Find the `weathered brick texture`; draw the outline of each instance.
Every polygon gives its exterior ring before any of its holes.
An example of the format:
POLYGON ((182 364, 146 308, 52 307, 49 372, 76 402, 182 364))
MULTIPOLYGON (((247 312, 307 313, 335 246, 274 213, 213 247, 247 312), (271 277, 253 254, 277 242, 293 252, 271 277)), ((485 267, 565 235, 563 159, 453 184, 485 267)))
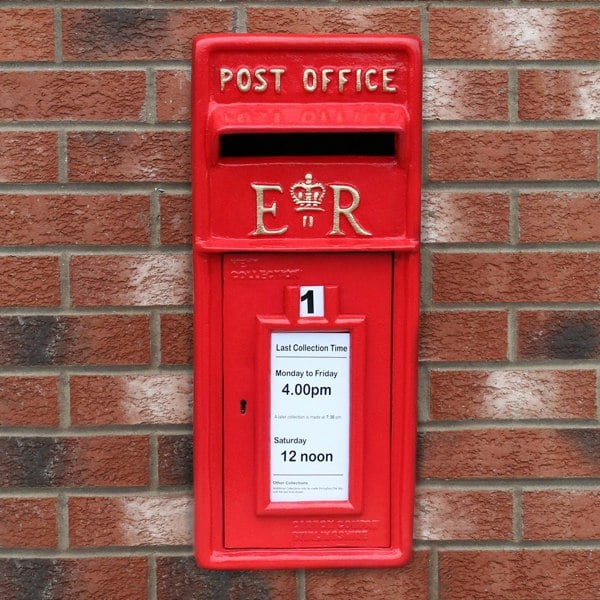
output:
POLYGON ((600 463, 598 459, 598 449, 600 442, 600 431, 595 429, 507 429, 488 429, 445 431, 432 431, 422 434, 418 466, 420 476, 426 479, 493 479, 552 478, 597 478, 600 474, 600 463))
POLYGON ((0 339, 0 360, 4 366, 56 366, 79 365, 137 365, 148 364, 150 357, 149 318, 142 315, 126 315, 104 314, 102 315, 0 317, 0 327, 3 333, 0 339), (115 337, 115 331, 119 331, 119 336, 115 337))
POLYGON ((0 592, 4 598, 23 599, 27 598, 44 597, 54 600, 79 600, 84 597, 93 600, 101 600, 107 597, 116 600, 143 600, 147 598, 147 588, 148 566, 146 557, 125 557, 120 557, 43 558, 0 559, 0 592))
POLYGON ((554 252, 534 253, 481 253, 474 254, 441 254, 433 256, 433 298, 437 303, 460 302, 490 303, 499 302, 526 302, 534 296, 538 302, 597 302, 600 298, 600 254, 583 252, 577 253, 558 253, 554 252))
POLYGON ((596 70, 573 70, 566 71, 556 70, 532 71, 520 71, 519 76, 519 117, 524 120, 591 120, 600 118, 600 72, 596 70))
POLYGON ((56 514, 57 510, 57 501, 53 498, 0 498, 0 545, 4 548, 52 548, 56 547, 58 539, 56 514))
POLYGON ((280 600, 296 600, 296 584, 293 572, 285 571, 219 571, 199 569, 191 557, 159 557, 157 561, 157 584, 159 600, 204 600, 208 598, 228 597, 238 599, 259 600, 265 598, 276 598, 280 600))
POLYGON ((438 59, 497 60, 595 60, 600 59, 600 41, 597 34, 600 18, 596 9, 522 8, 431 8, 430 13, 430 57, 438 59))
POLYGON ((191 544, 192 504, 191 497, 186 495, 163 495, 159 497, 131 496, 107 497, 72 497, 69 502, 70 545, 76 547, 125 546, 123 547, 165 545, 179 546, 191 544))
POLYGON ((588 359, 594 359, 600 357, 600 311, 594 310, 579 310, 557 311, 552 310, 536 311, 523 310, 518 313, 518 356, 524 359, 573 359, 577 360, 588 359))
POLYGON ((600 238, 600 194, 592 192, 550 192, 546 193, 522 193, 519 198, 520 218, 519 227, 520 239, 523 243, 556 242, 597 242, 600 238))
POLYGON ((148 484, 149 474, 149 441, 147 436, 128 436, 58 437, 14 437, 0 438, 0 448, 4 457, 0 469, 0 486, 4 488, 17 487, 114 487, 143 486, 148 484))
POLYGON ((600 538, 600 516, 596 508, 600 498, 600 490, 554 490, 547 492, 528 492, 523 495, 523 509, 524 535, 525 539, 548 540, 596 540, 600 538))
POLYGON ((484 243, 488 242, 504 243, 509 241, 510 211, 510 200, 508 194, 494 193, 471 193, 431 192, 423 194, 422 205, 423 242, 438 243, 484 243))
POLYGON ((12 132, 0 131, 0 145, 2 149, 0 156, 0 183, 33 183, 58 182, 57 134, 53 132, 12 132))
POLYGON ((452 312, 440 311, 421 314, 421 346, 420 355, 422 359, 432 361, 450 361, 505 360, 507 353, 507 314, 503 311, 452 312))
POLYGON ((57 257, 24 257, 11 256, 7 257, 0 257, 0 306, 57 306, 60 302, 59 264, 57 257))
POLYGON ((156 73, 156 96, 157 94, 156 106, 157 120, 161 122, 184 122, 190 120, 191 88, 191 75, 190 70, 158 70, 156 73))
POLYGON ((451 491, 423 489, 417 492, 415 511, 415 539, 427 540, 506 540, 512 538, 512 526, 513 500, 510 492, 486 491, 451 491))
POLYGON ((572 131, 546 131, 456 131, 432 132, 429 137, 429 177, 434 181, 451 181, 566 180, 574 179, 597 180, 597 164, 594 159, 598 154, 597 132, 592 130, 572 131))
POLYGON ((0 396, 2 400, 0 404, 0 427, 56 427, 59 423, 59 381, 57 376, 1 376, 0 381, 0 396))
POLYGON ((600 575, 597 568, 598 552, 585 550, 530 550, 510 551, 501 551, 474 552, 466 551, 443 551, 440 556, 440 587, 443 591, 442 600, 461 600, 467 597, 474 600, 545 600, 549 598, 557 600, 567 600, 574 597, 583 600, 596 600, 600 582, 600 575))
POLYGON ((437 370, 430 372, 430 414, 434 420, 504 419, 508 420, 529 419, 596 419, 596 372, 592 370, 524 370, 496 370, 474 371, 437 370))
POLYGON ((43 121, 47 120, 90 121, 136 121, 143 118, 146 82, 146 77, 143 71, 100 72, 70 71, 49 72, 45 71, 16 72, 0 73, 0 121, 43 121))
POLYGON ((126 132, 97 132, 71 133, 68 137, 69 165, 69 179, 78 182, 135 182, 162 181, 179 182, 190 181, 190 150, 188 134, 180 132, 150 132, 146 133, 126 132))
POLYGON ((423 115, 425 119, 470 121, 481 120, 508 120, 508 71, 441 69, 431 69, 425 72, 423 101, 424 101, 423 115))
POLYGON ((117 8, 95 9, 63 9, 62 24, 64 55, 67 60, 113 61, 118 60, 188 60, 191 56, 191 42, 194 35, 205 33, 227 31, 232 25, 233 13, 231 8, 150 9, 117 8))
POLYGON ((597 0, 463 3, 369 1, 219 2, 18 0, 0 3, 0 594, 1 600, 346 600, 350 598, 422 600, 600 600, 600 387, 600 135, 600 8, 597 0), (196 567, 192 551, 193 505, 193 340, 191 250, 191 41, 194 35, 211 32, 389 34, 424 36, 422 243, 418 448, 413 561, 402 569, 208 571, 196 567))
POLYGON ((186 424, 190 422, 192 414, 191 398, 192 394, 192 379, 190 374, 171 373, 159 375, 140 374, 101 376, 88 375, 84 376, 72 376, 70 380, 71 422, 75 426, 98 425, 170 424, 186 424))
POLYGON ((249 32, 255 33, 378 33, 420 35, 420 14, 417 9, 409 8, 387 8, 354 6, 342 8, 317 8, 307 7, 265 8, 251 7, 247 9, 247 27, 249 32))
POLYGON ((425 600, 428 596, 429 583, 427 566, 428 562, 427 552, 417 552, 411 564, 403 569, 390 569, 374 570, 364 569, 342 570, 311 570, 307 572, 306 579, 307 597, 316 600, 340 600, 345 597, 364 596, 384 599, 385 598, 404 597, 416 600, 425 600))
POLYGON ((0 194, 0 235, 2 239, 2 245, 15 246, 60 245, 64 246, 81 245, 147 245, 149 241, 150 224, 149 201, 147 197, 134 195, 82 195, 78 194, 68 195, 47 194, 43 195, 21 196, 14 194, 0 194))
POLYGON ((3 34, 0 40, 0 61, 50 61, 54 59, 53 26, 53 11, 49 9, 31 9, 26 7, 27 2, 23 2, 24 8, 11 8, 2 10, 3 24, 3 34))
POLYGON ((74 305, 95 306, 124 306, 179 305, 192 304, 191 267, 189 256, 185 255, 140 255, 101 257, 79 256, 71 260, 71 295, 74 305))

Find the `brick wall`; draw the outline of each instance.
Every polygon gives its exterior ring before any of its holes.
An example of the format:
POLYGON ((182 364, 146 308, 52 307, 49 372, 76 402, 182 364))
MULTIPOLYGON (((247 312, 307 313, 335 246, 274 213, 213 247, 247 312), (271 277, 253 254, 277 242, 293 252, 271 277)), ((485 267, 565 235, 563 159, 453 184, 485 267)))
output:
POLYGON ((598 389, 600 350, 600 205, 598 121, 600 117, 600 6, 597 1, 549 2, 321 2, 109 2, 26 0, 2 3, 0 51, 0 597, 7 600, 139 600, 233 599, 316 600, 355 598, 428 600, 600 600, 600 441, 598 389), (425 52, 425 115, 420 423, 414 561, 405 569, 206 573, 193 565, 191 542, 191 336, 189 102, 191 37, 196 33, 220 31, 401 33, 422 35, 425 52))

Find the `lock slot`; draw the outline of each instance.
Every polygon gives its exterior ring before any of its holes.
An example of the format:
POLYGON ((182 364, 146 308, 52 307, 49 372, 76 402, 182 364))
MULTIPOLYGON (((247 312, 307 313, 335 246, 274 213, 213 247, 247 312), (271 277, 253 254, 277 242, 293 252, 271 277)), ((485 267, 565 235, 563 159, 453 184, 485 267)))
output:
POLYGON ((298 156, 345 156, 394 157, 396 153, 396 133, 391 131, 345 132, 325 132, 321 132, 229 133, 220 135, 219 154, 220 158, 236 158, 298 156))

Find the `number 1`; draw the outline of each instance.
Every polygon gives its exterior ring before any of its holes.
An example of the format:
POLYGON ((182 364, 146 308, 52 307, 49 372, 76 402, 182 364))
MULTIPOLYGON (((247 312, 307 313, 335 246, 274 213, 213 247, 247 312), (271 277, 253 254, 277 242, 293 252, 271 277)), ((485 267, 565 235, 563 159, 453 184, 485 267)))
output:
POLYGON ((309 288, 300 298, 301 302, 306 301, 307 305, 306 312, 311 315, 313 315, 315 311, 314 310, 314 290, 309 288))
POLYGON ((300 286, 299 317, 320 317, 324 316, 324 286, 300 286))

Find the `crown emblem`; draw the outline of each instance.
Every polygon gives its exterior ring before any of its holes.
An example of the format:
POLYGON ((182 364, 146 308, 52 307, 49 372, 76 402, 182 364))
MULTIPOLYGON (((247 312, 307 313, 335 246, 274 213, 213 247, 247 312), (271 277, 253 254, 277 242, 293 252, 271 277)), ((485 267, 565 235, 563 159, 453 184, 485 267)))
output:
POLYGON ((313 177, 311 173, 306 173, 303 181, 297 182, 291 186, 290 192, 293 201, 297 206, 296 211, 323 211, 324 209, 320 208, 324 198, 326 190, 324 185, 320 183, 313 183, 313 177))

